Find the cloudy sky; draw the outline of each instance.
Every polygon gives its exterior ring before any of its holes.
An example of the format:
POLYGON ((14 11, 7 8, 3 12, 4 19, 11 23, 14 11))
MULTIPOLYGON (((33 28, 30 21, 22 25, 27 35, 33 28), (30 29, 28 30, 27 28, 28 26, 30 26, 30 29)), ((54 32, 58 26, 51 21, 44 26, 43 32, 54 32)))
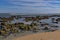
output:
POLYGON ((60 0, 0 0, 0 13, 60 13, 60 0))

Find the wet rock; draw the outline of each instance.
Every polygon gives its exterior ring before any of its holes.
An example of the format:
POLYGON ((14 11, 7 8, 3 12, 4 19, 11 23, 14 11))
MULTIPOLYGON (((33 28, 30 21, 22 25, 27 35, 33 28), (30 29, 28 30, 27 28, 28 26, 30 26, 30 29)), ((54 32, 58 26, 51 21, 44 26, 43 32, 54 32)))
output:
POLYGON ((42 30, 48 30, 48 27, 46 27, 42 30))

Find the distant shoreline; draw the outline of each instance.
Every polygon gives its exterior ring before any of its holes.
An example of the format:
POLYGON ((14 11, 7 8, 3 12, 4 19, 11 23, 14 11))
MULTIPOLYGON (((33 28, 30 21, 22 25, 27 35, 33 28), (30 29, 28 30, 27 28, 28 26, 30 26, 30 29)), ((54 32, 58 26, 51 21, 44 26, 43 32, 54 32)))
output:
POLYGON ((0 13, 0 16, 11 16, 16 15, 27 16, 45 16, 43 15, 47 16, 48 14, 48 16, 55 15, 60 15, 60 13, 54 13, 56 14, 52 13, 51 14, 49 13, 43 13, 45 14, 39 13, 41 14, 35 13, 31 13, 33 14, 27 13, 14 13, 16 14, 12 13, 0 13))

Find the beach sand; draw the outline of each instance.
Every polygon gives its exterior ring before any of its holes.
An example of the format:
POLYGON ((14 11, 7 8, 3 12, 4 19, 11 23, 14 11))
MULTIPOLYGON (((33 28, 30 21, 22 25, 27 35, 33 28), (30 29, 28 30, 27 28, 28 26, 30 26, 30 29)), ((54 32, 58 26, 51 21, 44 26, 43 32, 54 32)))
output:
POLYGON ((58 30, 53 32, 49 32, 37 33, 28 35, 20 37, 13 38, 13 40, 60 40, 60 30, 58 30))

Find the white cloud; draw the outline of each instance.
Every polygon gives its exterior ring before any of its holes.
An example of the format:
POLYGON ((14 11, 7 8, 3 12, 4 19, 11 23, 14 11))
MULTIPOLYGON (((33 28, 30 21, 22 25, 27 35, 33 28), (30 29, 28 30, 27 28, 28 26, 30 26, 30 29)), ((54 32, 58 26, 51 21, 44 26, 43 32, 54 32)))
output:
POLYGON ((38 0, 5 0, 10 4, 12 5, 10 6, 8 6, 8 7, 4 9, 3 7, 1 10, 9 9, 4 12, 8 12, 6 11, 10 12, 14 12, 18 13, 16 12, 20 13, 18 12, 25 13, 29 13, 27 12, 36 13, 60 13, 60 5, 58 5, 59 1, 50 1, 38 0), (55 4, 56 3, 58 4, 55 4))

